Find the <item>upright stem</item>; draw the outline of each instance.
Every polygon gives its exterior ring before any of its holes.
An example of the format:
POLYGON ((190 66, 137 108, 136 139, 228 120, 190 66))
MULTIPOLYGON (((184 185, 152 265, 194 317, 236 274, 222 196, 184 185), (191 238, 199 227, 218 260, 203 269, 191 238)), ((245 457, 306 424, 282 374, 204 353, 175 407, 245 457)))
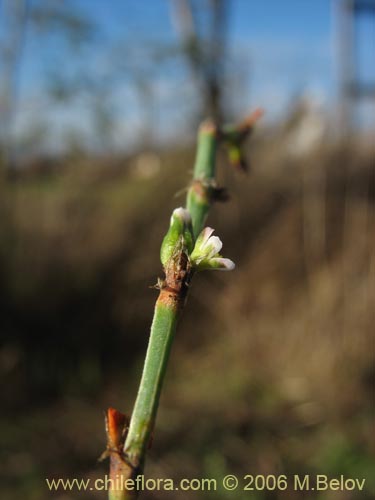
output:
POLYGON ((130 462, 137 468, 142 467, 143 460, 153 427, 158 406, 162 384, 176 327, 179 310, 181 306, 181 301, 179 297, 162 289, 156 302, 149 343, 146 355, 143 372, 132 416, 124 450, 130 462))
POLYGON ((187 203, 186 207, 191 214, 194 238, 196 238, 203 228, 207 216, 211 201, 215 178, 215 171, 216 163, 215 159, 217 146, 217 137, 216 128, 212 122, 208 121, 201 125, 198 137, 197 153, 192 183, 188 191, 187 198, 187 203))
MULTIPOLYGON (((137 467, 142 465, 143 459, 153 426, 158 406, 161 389, 179 314, 184 302, 184 289, 178 294, 171 291, 174 287, 169 288, 162 288, 156 303, 148 347, 139 389, 131 419, 129 430, 125 443, 124 450, 131 463, 137 467)), ((210 123, 204 123, 199 131, 197 155, 194 172, 194 179, 187 196, 187 207, 191 214, 193 230, 195 237, 202 229, 209 207, 209 197, 207 185, 213 180, 215 173, 215 156, 216 148, 215 127, 210 123)))
MULTIPOLYGON (((163 263, 166 277, 161 283, 159 296, 156 302, 147 351, 142 376, 129 427, 125 415, 110 408, 107 415, 107 452, 111 460, 110 474, 117 484, 109 492, 109 500, 126 500, 135 498, 139 495, 133 483, 130 488, 124 484, 129 478, 134 484, 138 476, 142 473, 146 452, 154 425, 162 386, 178 319, 183 306, 193 272, 189 257, 184 249, 177 250, 163 263), (120 487, 116 479, 120 476, 120 487)), ((210 121, 205 121, 199 129, 196 161, 194 169, 193 180, 187 194, 186 207, 190 214, 192 223, 193 239, 196 240, 204 225, 212 201, 219 196, 221 191, 216 188, 215 179, 216 153, 218 139, 227 144, 228 150, 235 148, 237 158, 239 145, 251 131, 253 124, 259 115, 259 109, 237 128, 218 132, 217 127, 210 121)))
MULTIPOLYGON (((160 397, 161 390, 179 315, 183 307, 187 291, 188 281, 192 274, 188 268, 189 262, 183 260, 174 264, 173 269, 166 269, 166 278, 156 302, 150 336, 140 384, 123 449, 108 449, 111 457, 111 478, 121 474, 125 479, 135 479, 142 471, 146 452, 154 425, 160 397)), ((200 129, 198 137, 198 146, 193 181, 187 195, 187 208, 191 215, 194 239, 199 234, 203 227, 211 201, 211 192, 214 181, 215 172, 216 138, 216 127, 210 122, 205 122, 200 129)), ((124 500, 137 497, 137 491, 122 486, 119 490, 112 489, 109 493, 109 500, 124 500)))
POLYGON ((135 482, 137 476, 142 473, 144 458, 154 424, 164 375, 175 331, 182 294, 170 293, 162 289, 156 302, 149 343, 138 393, 123 450, 118 448, 109 450, 111 462, 110 478, 114 481, 109 494, 109 500, 127 500, 137 498, 138 494, 135 482), (126 485, 127 480, 132 480, 130 487, 126 485))

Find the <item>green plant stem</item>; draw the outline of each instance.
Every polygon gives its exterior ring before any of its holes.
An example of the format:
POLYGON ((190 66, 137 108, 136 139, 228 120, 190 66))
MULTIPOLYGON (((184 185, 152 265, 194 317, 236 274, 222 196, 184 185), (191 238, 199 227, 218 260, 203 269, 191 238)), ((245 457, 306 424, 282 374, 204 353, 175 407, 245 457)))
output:
POLYGON ((142 466, 143 459, 148 445, 153 427, 158 406, 161 389, 172 343, 176 327, 180 306, 178 297, 173 300, 166 299, 165 294, 161 293, 156 303, 148 347, 144 364, 144 368, 130 424, 128 435, 125 444, 124 450, 130 462, 138 468, 142 466))
POLYGON ((130 467, 124 461, 120 453, 111 453, 111 476, 116 486, 126 486, 121 489, 109 489, 109 500, 127 500, 137 498, 138 494, 134 482, 131 488, 127 488, 125 482, 129 480, 135 481, 137 476, 142 473, 145 454, 148 446, 153 428, 161 390, 170 350, 176 328, 182 294, 178 295, 169 293, 165 290, 161 290, 155 306, 154 314, 144 368, 124 448, 124 454, 130 467), (117 479, 122 475, 122 481, 117 479))
MULTIPOLYGON (((183 308, 186 296, 193 272, 186 248, 183 247, 166 260, 162 259, 166 276, 165 280, 160 282, 160 292, 155 307, 149 342, 139 389, 128 429, 126 425, 127 417, 116 410, 109 409, 107 415, 107 449, 105 454, 110 456, 110 478, 118 485, 117 478, 121 479, 119 489, 110 489, 109 500, 126 500, 138 498, 135 479, 142 474, 146 451, 149 444, 156 417, 161 390, 178 319, 183 308), (126 486, 127 480, 132 480, 131 487, 126 486)), ((259 108, 236 127, 225 128, 219 131, 211 121, 204 122, 200 128, 198 138, 197 153, 192 183, 188 189, 186 207, 192 218, 193 239, 196 240, 204 226, 211 203, 215 199, 225 199, 225 191, 216 188, 215 178, 217 145, 219 140, 227 147, 229 162, 234 166, 243 168, 243 160, 240 149, 241 143, 251 132, 256 121, 263 113, 259 108)))
MULTIPOLYGON (((145 455, 154 425, 159 402, 160 394, 179 315, 184 303, 187 290, 187 283, 183 283, 180 289, 176 291, 175 285, 169 280, 167 271, 166 286, 161 289, 155 307, 148 346, 141 380, 128 431, 124 446, 124 454, 133 469, 129 477, 135 479, 137 475, 142 473, 145 455)), ((187 208, 191 214, 193 231, 195 239, 203 227, 210 205, 211 197, 211 191, 215 177, 216 135, 216 127, 210 122, 205 122, 200 129, 198 137, 198 145, 193 182, 187 193, 187 208)), ((109 500, 124 500, 137 497, 137 492, 124 490, 120 491, 111 490, 109 494, 109 500)))
POLYGON ((193 233, 195 240, 203 228, 210 207, 215 180, 217 139, 216 128, 212 122, 205 122, 201 125, 198 137, 198 147, 193 177, 193 181, 187 193, 187 202, 186 207, 190 213, 192 218, 193 233))

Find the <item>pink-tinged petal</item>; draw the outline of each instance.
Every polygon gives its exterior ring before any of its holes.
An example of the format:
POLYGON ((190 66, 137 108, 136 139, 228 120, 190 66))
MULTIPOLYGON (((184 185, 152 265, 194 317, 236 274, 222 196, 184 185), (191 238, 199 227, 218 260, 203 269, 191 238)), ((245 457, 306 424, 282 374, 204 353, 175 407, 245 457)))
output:
POLYGON ((209 227, 205 227, 201 232, 198 237, 197 239, 197 243, 199 246, 203 246, 208 240, 214 231, 214 229, 209 227))

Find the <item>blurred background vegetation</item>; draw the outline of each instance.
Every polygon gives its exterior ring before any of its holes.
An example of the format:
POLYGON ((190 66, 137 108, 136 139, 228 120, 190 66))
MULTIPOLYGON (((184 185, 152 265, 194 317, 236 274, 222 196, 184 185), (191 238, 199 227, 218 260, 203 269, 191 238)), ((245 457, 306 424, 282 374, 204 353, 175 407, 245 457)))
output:
MULTIPOLYGON (((145 473, 152 477, 222 477, 227 474, 323 474, 367 479, 365 492, 257 492, 251 499, 369 499, 374 497, 374 354, 375 199, 373 101, 346 96, 343 68, 331 47, 343 2, 251 1, 232 0, 121 2, 2 0, 0 24, 0 245, 1 499, 105 498, 105 493, 48 492, 44 478, 103 477, 108 465, 95 462, 105 447, 103 411, 110 405, 130 414, 139 380, 156 293, 151 287, 161 274, 158 250, 172 209, 183 203, 194 160, 194 137, 201 118, 211 116, 220 122, 244 117, 255 105, 265 107, 266 115, 247 147, 250 174, 232 171, 219 152, 219 184, 229 187, 230 201, 214 206, 209 222, 224 240, 225 254, 238 264, 234 273, 199 275, 194 283, 173 349, 152 448, 145 473)), ((358 41, 359 75, 368 82, 372 79, 367 18, 361 18, 358 41)), ((251 497, 237 492, 175 494, 175 499, 214 498, 238 500, 251 497)), ((169 494, 146 493, 143 498, 163 498, 169 494)))

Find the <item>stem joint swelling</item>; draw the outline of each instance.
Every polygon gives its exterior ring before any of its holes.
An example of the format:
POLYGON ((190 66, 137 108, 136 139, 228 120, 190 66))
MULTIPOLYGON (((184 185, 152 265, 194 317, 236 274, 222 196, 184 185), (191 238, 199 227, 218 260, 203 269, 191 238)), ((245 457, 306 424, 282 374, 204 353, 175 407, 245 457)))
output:
POLYGON ((209 207, 213 202, 224 202, 228 201, 229 197, 228 192, 226 188, 217 186, 217 182, 213 180, 209 181, 206 179, 194 179, 191 183, 189 188, 191 196, 194 196, 199 203, 205 204, 209 207))
POLYGON ((160 280, 160 293, 158 298, 158 302, 167 306, 176 308, 178 313, 183 306, 192 276, 192 268, 190 260, 182 241, 181 246, 167 263, 165 267, 165 280, 160 280))

